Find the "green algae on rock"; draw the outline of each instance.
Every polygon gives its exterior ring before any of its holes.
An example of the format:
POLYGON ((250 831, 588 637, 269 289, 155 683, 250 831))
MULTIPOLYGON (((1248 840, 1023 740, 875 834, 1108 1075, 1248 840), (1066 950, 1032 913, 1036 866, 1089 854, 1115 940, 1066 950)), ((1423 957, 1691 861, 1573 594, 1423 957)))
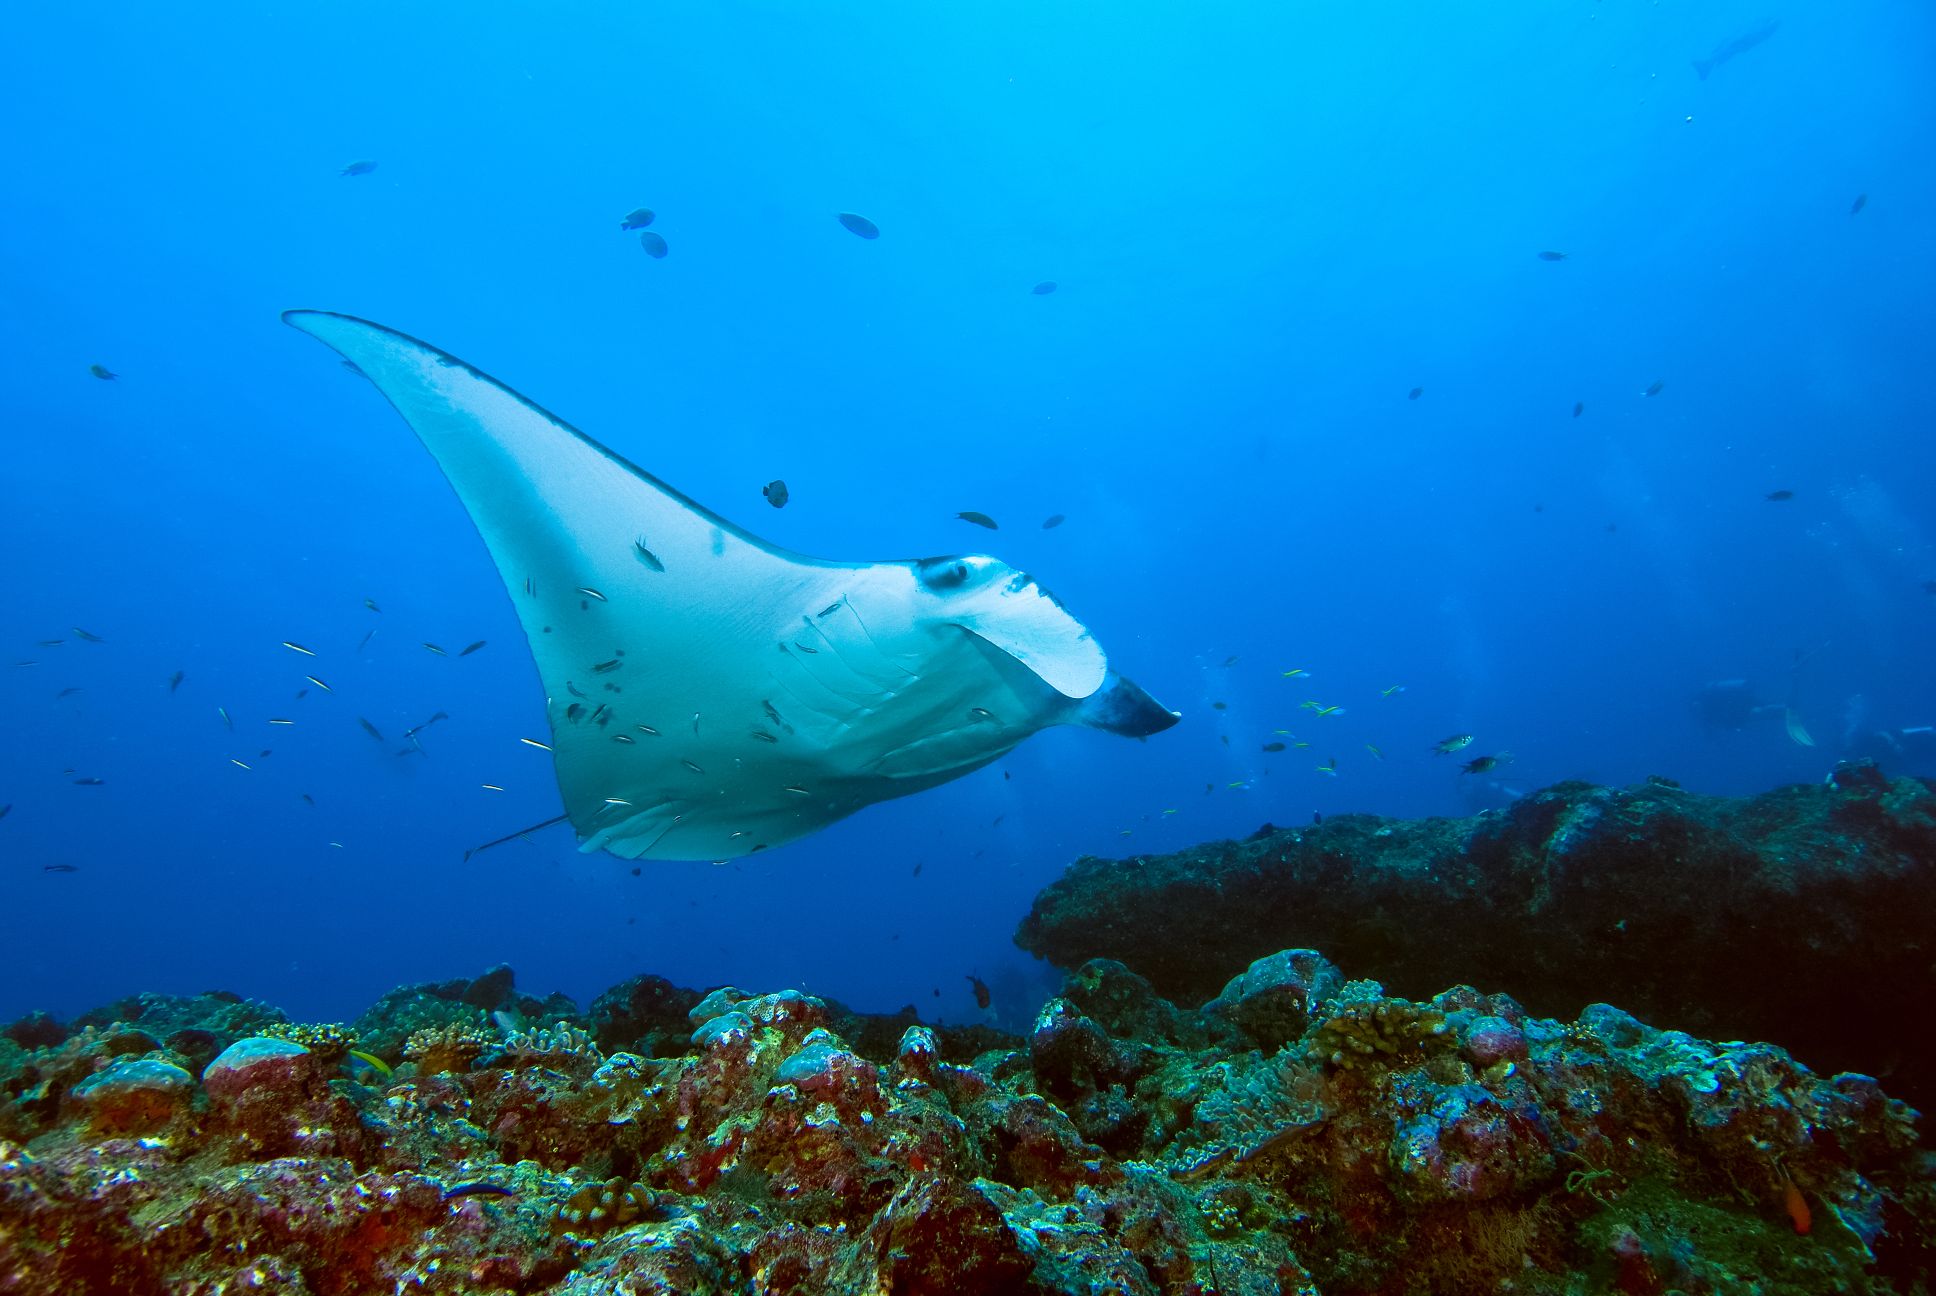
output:
POLYGON ((1936 1272, 1936 1170, 1906 1108, 1865 1075, 1816 1076, 1772 1044, 1712 1043, 1597 1004, 1569 1022, 1538 1019, 1511 998, 1458 985, 1424 1000, 1400 1000, 1306 948, 1267 953, 1200 1011, 1176 1006, 1122 964, 1098 961, 1073 971, 1025 1040, 1004 1037, 964 1065, 945 1028, 864 1020, 800 991, 651 994, 653 1011, 632 1018, 657 1057, 566 1023, 489 1032, 462 1068, 431 1068, 423 1056, 374 1087, 287 1039, 243 1038, 208 1066, 203 1084, 146 1034, 113 1022, 0 1056, 0 1289, 12 1294, 261 1291, 341 1296, 368 1291, 814 1296, 862 1292, 1085 1296, 1095 1293, 1479 1293, 1925 1291, 1936 1272), (106 1094, 170 1094, 125 1132, 100 1127, 106 1094), (685 1036, 671 1038, 663 1006, 684 1003, 685 1036), (1814 1227, 1798 1233, 1797 1198, 1814 1227))

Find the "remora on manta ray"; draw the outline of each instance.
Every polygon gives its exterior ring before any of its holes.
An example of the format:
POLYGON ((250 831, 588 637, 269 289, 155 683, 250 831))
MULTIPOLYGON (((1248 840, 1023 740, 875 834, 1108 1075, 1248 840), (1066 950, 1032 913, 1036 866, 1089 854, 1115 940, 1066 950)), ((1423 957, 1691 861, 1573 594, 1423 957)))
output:
POLYGON ((510 593, 546 688, 554 767, 566 814, 586 852, 602 849, 627 859, 725 860, 798 839, 875 802, 923 790, 983 766, 1049 725, 1079 724, 1139 738, 1168 728, 1180 718, 1113 670, 1090 632, 1029 576, 988 555, 866 563, 821 561, 783 551, 719 517, 466 363, 406 335, 349 315, 292 310, 282 318, 347 358, 390 400, 434 456, 473 519, 510 593))

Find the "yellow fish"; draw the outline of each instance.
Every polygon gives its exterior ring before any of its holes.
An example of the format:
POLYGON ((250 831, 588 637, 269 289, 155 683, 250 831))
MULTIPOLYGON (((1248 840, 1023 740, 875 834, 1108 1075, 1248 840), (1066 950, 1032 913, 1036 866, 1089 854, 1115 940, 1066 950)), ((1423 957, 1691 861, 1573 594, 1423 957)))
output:
POLYGON ((1285 678, 1308 677, 1310 672, 1301 668, 1295 668, 1283 672, 1282 677, 1285 678))
POLYGON ((1383 756, 1382 752, 1375 744, 1366 743, 1365 746, 1367 751, 1376 759, 1383 761, 1383 756))

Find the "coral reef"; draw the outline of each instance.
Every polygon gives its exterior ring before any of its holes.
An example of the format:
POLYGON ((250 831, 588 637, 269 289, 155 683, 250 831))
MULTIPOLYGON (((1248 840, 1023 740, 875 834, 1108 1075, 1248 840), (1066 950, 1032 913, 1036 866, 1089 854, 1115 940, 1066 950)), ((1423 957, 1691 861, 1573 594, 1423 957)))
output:
MULTIPOLYGON (((349 1053, 345 1028, 290 1027, 273 1013, 202 1064, 139 1026, 97 1016, 74 1032, 29 1021, 0 1053, 0 1293, 529 1293, 790 1296, 863 1292, 997 1296, 1467 1294, 1927 1292, 1936 1260, 1936 1162, 1916 1139, 1912 1112, 1865 1075, 1817 1076, 1773 1044, 1711 1043, 1598 1003, 1563 1023, 1464 985, 1413 1001, 1344 974, 1314 949, 1267 952, 1197 1011, 1176 1006, 1123 964, 1097 960, 1074 970, 1023 1039, 857 1015, 800 992, 687 991, 642 977, 606 993, 587 1017, 555 998, 519 1003, 506 970, 481 994, 397 991, 354 1028, 398 1061, 389 1074, 349 1053)), ((170 1032, 233 1030, 169 1019, 170 1032)))
MULTIPOLYGON (((1205 999, 1252 960, 1283 949, 1318 948, 1344 966, 1417 1000, 1458 982, 1505 990, 1542 1015, 1568 1017, 1593 1000, 1615 1001, 1649 1021, 1719 1038, 1777 1039, 1814 1068, 1874 1073, 1895 1094, 1924 1107, 1936 1102, 1936 1034, 1920 1023, 1936 985, 1936 783, 1850 767, 1831 782, 1738 799, 1694 795, 1662 779, 1624 790, 1565 783, 1470 819, 1393 820, 1341 815, 1296 831, 1266 828, 1246 841, 1210 843, 1173 855, 1080 861, 1039 896, 1016 937, 1021 946, 1067 969, 1097 958, 1121 960, 1169 997, 1205 999)), ((1254 1037, 1261 1046, 1300 1026, 1294 983, 1282 1025, 1254 1037)))

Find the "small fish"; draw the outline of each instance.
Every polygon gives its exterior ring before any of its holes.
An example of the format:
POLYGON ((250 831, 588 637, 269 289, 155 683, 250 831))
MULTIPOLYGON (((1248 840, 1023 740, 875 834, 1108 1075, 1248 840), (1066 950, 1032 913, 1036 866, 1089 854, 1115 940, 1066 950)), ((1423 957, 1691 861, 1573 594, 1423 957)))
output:
POLYGON ((1401 684, 1395 684, 1381 690, 1381 696, 1389 698, 1405 691, 1405 686, 1401 684))
POLYGON ((169 682, 169 690, 171 695, 176 692, 183 681, 185 677, 184 671, 178 670, 171 675, 169 682))
POLYGON ((223 707, 218 706, 217 711, 226 728, 232 731, 234 727, 232 719, 223 707))
POLYGON ((1059 513, 1053 514, 1043 521, 1041 528, 1045 530, 1052 530, 1063 524, 1067 520, 1065 515, 1059 513))
POLYGON ((1311 710, 1316 716, 1323 717, 1343 713, 1344 708, 1339 705, 1327 705, 1319 703, 1314 700, 1309 700, 1299 705, 1304 709, 1311 710))
POLYGON ((1572 408, 1572 417, 1577 419, 1583 415, 1585 407, 1584 402, 1576 402, 1572 408))
POLYGON ((992 997, 989 987, 977 976, 970 974, 964 978, 970 982, 974 999, 978 1008, 985 1010, 989 1008, 992 1001, 992 997))
POLYGON ((1384 759, 1381 749, 1375 745, 1370 743, 1363 744, 1367 751, 1372 755, 1374 759, 1381 761, 1384 759))
POLYGON ((304 678, 311 684, 321 689, 326 692, 334 692, 331 688, 317 677, 306 675, 304 678))
POLYGON ((65 640, 57 639, 45 639, 38 642, 37 646, 44 648, 48 648, 62 645, 65 640))
POLYGON ((608 674, 618 670, 622 667, 623 663, 620 659, 613 659, 594 664, 592 668, 593 673, 601 675, 608 674))
POLYGON ((1213 709, 1220 711, 1226 711, 1228 707, 1226 702, 1219 700, 1211 702, 1213 709))
POLYGON ((749 736, 758 741, 776 745, 779 740, 777 736, 765 730, 756 728, 749 731, 749 736))
POLYGON ((1692 66, 1701 80, 1706 80, 1713 69, 1739 55, 1756 47, 1773 35, 1780 25, 1778 20, 1764 19, 1755 27, 1739 36, 1731 38, 1720 45, 1705 59, 1693 59, 1692 66))
POLYGON ((446 1201, 469 1196, 493 1196, 510 1197, 515 1196, 515 1191, 507 1186, 487 1181, 461 1183, 442 1192, 442 1199, 446 1201))
POLYGON ((1239 655, 1233 654, 1226 657, 1222 663, 1222 668, 1227 669, 1237 664, 1240 659, 1239 655))
POLYGON ((1175 808, 1166 808, 1161 811, 1162 815, 1167 816, 1179 813, 1179 810, 1175 808))
POLYGON ((784 507, 787 503, 790 497, 787 485, 783 480, 774 479, 762 488, 762 496, 776 509, 784 507))
POLYGON ((314 651, 304 646, 294 642, 288 641, 282 641, 282 646, 300 654, 313 657, 317 655, 314 651))
POLYGON ((381 1059, 369 1053, 356 1050, 351 1050, 348 1055, 357 1059, 386 1078, 393 1076, 393 1069, 381 1059))
POLYGON ((1792 500, 1795 496, 1793 490, 1781 489, 1767 493, 1764 498, 1771 502, 1784 502, 1792 500))
POLYGON ((83 691, 80 686, 70 686, 60 690, 56 698, 63 699, 83 691))
POLYGON ((245 770, 249 770, 253 768, 246 763, 236 758, 230 758, 230 763, 245 770))
POLYGON ((1643 395, 1650 398, 1658 395, 1664 388, 1664 380, 1657 379, 1646 388, 1643 395))
POLYGON ((1054 281, 1042 281, 1035 284, 1031 290, 1033 295, 1042 296, 1053 294, 1057 290, 1058 284, 1054 281))
POLYGON ((73 784, 79 786, 101 786, 105 784, 105 780, 100 777, 90 776, 74 777, 73 784))
POLYGON ((606 596, 596 589, 589 587, 577 587, 577 592, 590 598, 600 602, 608 602, 606 596))
POLYGON ((806 787, 798 785, 785 785, 782 790, 794 794, 804 796, 811 795, 806 787))
POLYGON ((1268 753, 1273 753, 1285 751, 1287 745, 1282 741, 1272 741, 1262 745, 1261 750, 1268 753))
POLYGON ((479 786, 484 790, 489 790, 497 792, 501 792, 505 790, 502 786, 490 783, 484 783, 479 786))
POLYGON ((92 643, 104 643, 105 641, 98 636, 91 633, 84 629, 73 627, 72 632, 76 637, 84 641, 92 643))
POLYGON ((364 176, 370 174, 376 170, 378 165, 375 161, 367 160, 354 160, 342 168, 339 173, 339 177, 347 178, 364 176))
POLYGON ((641 230, 651 225, 655 217, 655 213, 652 209, 641 207, 631 211, 623 217, 619 228, 623 231, 641 230))
POLYGON ((963 511, 956 514, 957 519, 991 530, 999 530, 998 523, 988 515, 977 511, 963 511))
POLYGON ((480 650, 486 646, 487 641, 481 640, 472 643, 459 652, 458 656, 462 657, 470 655, 480 650))
POLYGON ((528 738, 520 738, 518 741, 523 744, 540 750, 549 752, 553 749, 541 741, 528 738))
POLYGON ((1001 724, 992 712, 982 707, 972 707, 969 714, 978 721, 983 722, 1001 724))
POLYGON ((691 771, 697 774, 704 774, 703 768, 689 759, 681 758, 681 763, 691 771))
POLYGON ((103 365, 96 363, 89 366, 90 374, 100 380, 109 381, 117 379, 118 375, 103 365))
POLYGON ((647 546, 643 538, 638 538, 635 542, 634 552, 638 561, 652 571, 661 573, 665 571, 664 563, 647 546))
POLYGON ((1317 771, 1335 777, 1338 771, 1337 764, 1337 758, 1331 757, 1316 767, 1317 771))
POLYGON ((438 656, 448 656, 446 650, 437 644, 429 642, 423 642, 422 645, 425 649, 438 656))
POLYGON ((1310 672, 1302 668, 1295 668, 1282 672, 1282 678, 1289 678, 1308 677, 1310 672))
POLYGON ((292 719, 286 718, 271 718, 266 722, 271 725, 284 726, 291 726, 296 722, 292 719))
POLYGON ((309 793, 301 793, 301 798, 305 803, 313 808, 316 804, 314 799, 309 793))
POLYGON ((360 715, 357 720, 365 732, 375 740, 381 743, 385 741, 384 737, 374 724, 360 715))
POLYGON ((75 873, 79 871, 78 866, 66 863, 58 863, 43 866, 43 871, 54 873, 75 873))
POLYGON ((1414 387, 1408 391, 1408 400, 1415 401, 1419 399, 1423 393, 1423 387, 1414 387))
POLYGON ((381 608, 377 605, 373 599, 367 598, 364 601, 366 608, 372 612, 377 613, 381 613, 381 608))
POLYGON ((1461 767, 1462 774, 1482 774, 1491 771, 1500 764, 1500 758, 1495 756, 1480 756, 1464 763, 1461 767))
POLYGON ((1865 192, 1857 196, 1853 202, 1849 210, 1849 215, 1852 216, 1859 214, 1866 206, 1868 200, 1868 196, 1865 192))
POLYGON ((654 259, 665 259, 669 249, 667 242, 664 237, 655 231, 647 230, 640 235, 640 243, 643 250, 646 254, 654 259))
POLYGON ((360 654, 372 639, 377 631, 373 628, 366 632, 359 642, 355 651, 360 654))
POLYGON ((1537 253, 1538 259, 1547 262, 1558 262, 1568 259, 1568 253, 1547 250, 1537 253))
POLYGON ((643 724, 637 724, 634 728, 638 731, 649 736, 660 736, 660 731, 651 726, 643 724))
POLYGON ((0 819, 4 819, 10 812, 13 807, 12 803, 8 803, 0 806, 0 819))
POLYGON ((1474 739, 1474 735, 1468 734, 1458 734, 1449 737, 1433 745, 1431 749, 1435 754, 1443 755, 1455 753, 1467 747, 1474 739))
POLYGON ((855 213, 838 213, 837 220, 842 226, 860 238, 870 240, 878 238, 880 229, 870 220, 855 213))

